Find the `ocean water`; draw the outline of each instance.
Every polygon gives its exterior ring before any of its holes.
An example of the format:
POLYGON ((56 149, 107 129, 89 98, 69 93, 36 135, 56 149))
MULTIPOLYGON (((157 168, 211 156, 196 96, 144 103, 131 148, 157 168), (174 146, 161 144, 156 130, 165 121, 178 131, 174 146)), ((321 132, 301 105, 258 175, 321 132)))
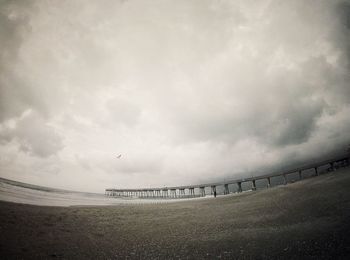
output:
MULTIPOLYGON (((211 187, 206 187, 205 191, 207 195, 203 197, 172 199, 155 199, 149 198, 145 199, 139 198, 134 198, 108 197, 103 194, 70 191, 34 185, 0 178, 0 201, 5 201, 26 204, 45 206, 94 206, 111 205, 134 204, 157 203, 169 203, 190 200, 196 200, 211 197, 211 187)), ((271 187, 283 185, 284 181, 282 176, 278 176, 271 178, 271 187)), ((287 176, 288 184, 300 180, 298 173, 294 173, 287 176)), ((267 189, 267 180, 264 179, 256 181, 257 189, 267 189)), ((238 188, 237 184, 229 184, 230 197, 237 195, 238 188)), ((243 192, 247 192, 252 191, 251 182, 243 182, 242 184, 243 192)), ((309 170, 303 171, 303 178, 308 178, 315 175, 314 169, 309 170)), ((224 192, 224 186, 217 186, 217 196, 223 196, 224 192)), ((199 197, 199 189, 195 189, 195 194, 199 197)), ((326 169, 321 168, 319 172, 322 173, 326 172, 326 169)))
POLYGON ((23 183, 0 178, 0 201, 4 201, 18 203, 45 206, 94 206, 113 205, 134 204, 157 203, 169 203, 190 200, 197 200, 202 198, 174 199, 149 199, 127 198, 117 198, 107 197, 103 194, 79 192, 56 189, 23 183))

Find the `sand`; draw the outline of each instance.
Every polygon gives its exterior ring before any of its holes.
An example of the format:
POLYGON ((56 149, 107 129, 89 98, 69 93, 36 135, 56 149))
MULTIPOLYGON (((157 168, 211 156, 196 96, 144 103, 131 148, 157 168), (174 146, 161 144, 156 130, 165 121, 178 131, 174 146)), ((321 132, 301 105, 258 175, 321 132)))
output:
POLYGON ((53 207, 26 205, 0 201, 0 250, 2 259, 22 258, 26 259, 41 258, 90 259, 252 259, 299 259, 303 258, 318 259, 346 259, 350 257, 350 169, 346 168, 338 171, 284 186, 236 195, 172 203, 110 206, 53 207))

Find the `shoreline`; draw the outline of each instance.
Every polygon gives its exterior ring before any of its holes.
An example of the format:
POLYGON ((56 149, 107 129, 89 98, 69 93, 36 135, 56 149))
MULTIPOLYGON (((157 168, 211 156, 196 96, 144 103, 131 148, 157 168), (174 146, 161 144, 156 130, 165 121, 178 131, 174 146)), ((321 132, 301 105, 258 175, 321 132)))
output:
POLYGON ((338 171, 284 186, 243 193, 236 196, 220 196, 212 198, 171 203, 141 204, 128 204, 105 206, 88 206, 54 207, 26 205, 0 201, 0 248, 4 259, 18 258, 23 259, 41 258, 82 259, 204 259, 220 258, 225 259, 321 259, 348 258, 350 254, 350 205, 350 168, 345 168, 338 171))

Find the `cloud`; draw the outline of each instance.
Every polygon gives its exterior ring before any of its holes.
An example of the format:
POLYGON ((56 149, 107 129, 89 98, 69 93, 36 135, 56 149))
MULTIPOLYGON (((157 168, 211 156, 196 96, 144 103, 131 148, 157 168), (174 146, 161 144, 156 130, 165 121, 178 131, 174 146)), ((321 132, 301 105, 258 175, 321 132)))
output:
POLYGON ((28 21, 28 15, 22 10, 28 8, 27 4, 23 4, 17 5, 9 1, 1 1, 0 18, 0 39, 1 43, 0 56, 0 95, 1 99, 0 106, 0 120, 4 120, 21 114, 25 109, 25 102, 23 93, 21 93, 20 85, 25 83, 21 81, 20 75, 16 75, 15 66, 14 61, 18 59, 18 52, 24 37, 24 33, 30 29, 27 23, 28 21))
POLYGON ((6 122, 0 129, 0 141, 5 144, 9 142, 13 141, 17 143, 20 150, 31 155, 42 157, 47 157, 55 154, 63 148, 63 143, 61 138, 50 125, 48 125, 42 117, 34 112, 29 110, 24 113, 20 118, 6 122))
MULTIPOLYGON (((61 1, 53 3, 44 1, 0 1, 0 142, 2 157, 16 161, 19 155, 23 165, 6 166, 4 176, 25 179, 20 169, 27 168, 27 175, 42 176, 44 184, 57 183, 65 187, 100 191, 109 183, 124 187, 168 185, 204 182, 211 180, 253 174, 307 161, 341 152, 350 141, 348 131, 350 123, 346 115, 349 110, 350 96, 349 49, 349 1, 246 1, 114 1, 61 1), (116 161, 115 154, 122 154, 121 160, 116 161), (54 175, 55 183, 49 178, 54 175)), ((5 164, 0 159, 0 169, 5 169, 5 164)))

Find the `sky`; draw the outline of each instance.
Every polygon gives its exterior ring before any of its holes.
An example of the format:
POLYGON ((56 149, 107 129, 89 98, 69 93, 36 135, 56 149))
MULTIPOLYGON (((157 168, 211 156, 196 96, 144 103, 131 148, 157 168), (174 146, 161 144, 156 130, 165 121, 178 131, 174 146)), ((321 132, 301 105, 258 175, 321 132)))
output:
POLYGON ((84 191, 103 192, 105 188, 136 188, 196 184, 247 176, 253 176, 311 161, 345 151, 350 141, 350 1, 338 0, 285 0, 183 0, 121 1, 111 0, 89 1, 84 0, 58 1, 49 0, 23 1, 0 0, 0 177, 52 187, 84 191))

